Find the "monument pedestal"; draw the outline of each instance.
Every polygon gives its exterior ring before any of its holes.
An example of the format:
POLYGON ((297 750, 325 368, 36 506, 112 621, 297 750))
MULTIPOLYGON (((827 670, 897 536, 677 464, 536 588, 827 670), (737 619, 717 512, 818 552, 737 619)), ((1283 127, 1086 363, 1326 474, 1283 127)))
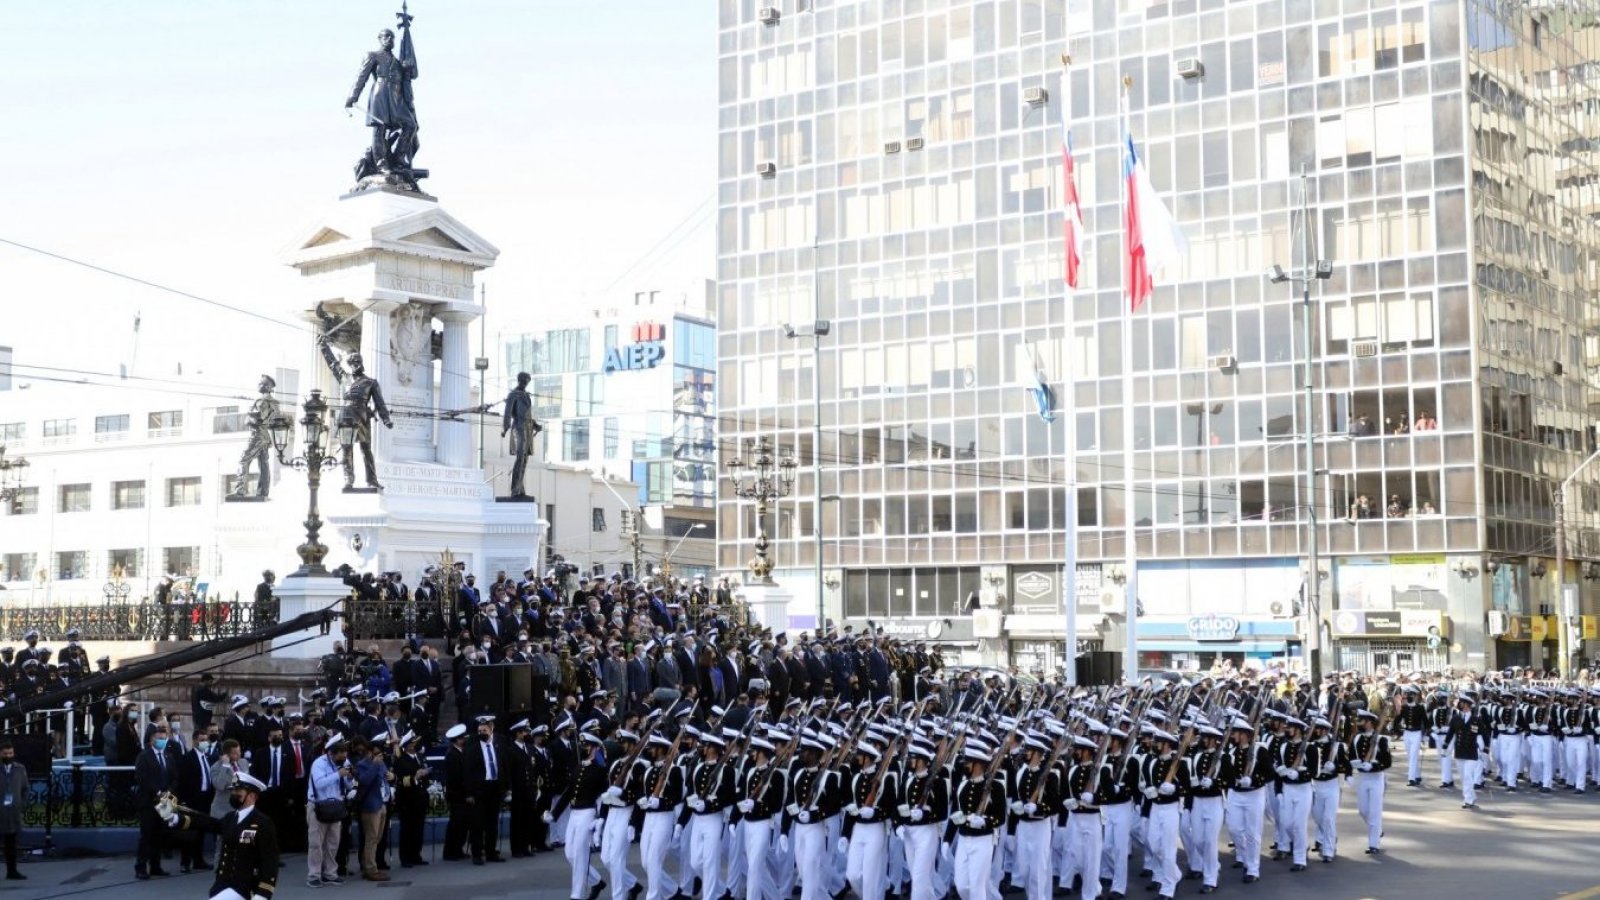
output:
MULTIPOLYGON (((320 611, 332 607, 336 613, 342 610, 341 601, 348 596, 350 590, 338 577, 320 576, 283 578, 275 592, 280 601, 280 621, 287 621, 307 612, 320 611)), ((320 627, 280 636, 273 641, 272 654, 277 657, 301 659, 316 659, 331 652, 335 641, 342 637, 342 621, 335 617, 327 634, 322 634, 320 627)))
POLYGON ((755 623, 770 630, 774 635, 785 632, 789 629, 789 611, 794 598, 794 594, 775 582, 767 581, 744 585, 739 592, 749 606, 752 619, 755 623))

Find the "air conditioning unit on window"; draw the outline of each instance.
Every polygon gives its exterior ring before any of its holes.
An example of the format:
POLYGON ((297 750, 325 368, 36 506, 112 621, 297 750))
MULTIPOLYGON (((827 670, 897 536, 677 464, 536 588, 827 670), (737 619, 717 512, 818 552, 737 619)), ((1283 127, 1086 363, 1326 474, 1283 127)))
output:
POLYGON ((1351 355, 1356 358, 1371 358, 1375 357, 1379 354, 1380 346, 1378 340, 1360 340, 1351 342, 1351 355))
POLYGON ((1030 106, 1040 106, 1047 102, 1049 97, 1048 91, 1042 87, 1030 87, 1023 90, 1023 101, 1030 106))
POLYGON ((972 614, 972 624, 974 637, 982 639, 1000 638, 1003 628, 1003 615, 999 609, 988 608, 975 610, 972 614))
POLYGON ((1190 79, 1204 76, 1204 65, 1198 58, 1188 57, 1175 60, 1175 70, 1179 77, 1190 79))
POLYGON ((906 140, 906 149, 910 151, 917 151, 923 149, 925 143, 923 137, 913 137, 906 140))
POLYGON ((1125 596, 1122 590, 1109 586, 1102 589, 1099 597, 1100 609, 1102 613, 1118 613, 1122 611, 1125 601, 1125 596))
POLYGON ((901 149, 901 141, 887 141, 884 145, 884 152, 887 154, 892 154, 899 153, 901 149))
POLYGON ((1225 353, 1212 356, 1209 360, 1209 367, 1218 371, 1229 371, 1236 368, 1236 361, 1234 357, 1231 353, 1225 353))
POLYGON ((780 10, 775 7, 762 7, 758 13, 758 19, 762 24, 770 26, 778 23, 781 17, 780 10))
POLYGON ((775 177, 777 170, 776 164, 771 162, 763 162, 758 164, 757 169, 758 174, 764 178, 771 178, 775 177))

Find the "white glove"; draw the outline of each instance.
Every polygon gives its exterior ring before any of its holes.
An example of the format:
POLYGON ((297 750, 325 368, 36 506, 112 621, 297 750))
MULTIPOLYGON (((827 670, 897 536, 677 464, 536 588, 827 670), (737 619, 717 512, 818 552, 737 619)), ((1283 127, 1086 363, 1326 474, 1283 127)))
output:
POLYGON ((159 817, 163 820, 170 820, 175 816, 176 810, 176 805, 174 800, 169 797, 163 797, 156 805, 156 811, 159 817))
POLYGON ((1010 802, 1009 807, 1010 811, 1014 814, 1022 814, 1024 805, 1021 801, 1014 800, 1010 802))
POLYGON ((1241 776, 1237 781, 1237 786, 1243 789, 1247 789, 1251 788, 1253 783, 1251 778, 1247 776, 1241 776))
POLYGON ((672 840, 677 841, 681 838, 683 827, 682 825, 675 825, 672 834, 672 840))
POLYGON ((1158 789, 1158 793, 1162 796, 1170 796, 1175 793, 1176 787, 1171 783, 1162 783, 1158 789))
POLYGON ((797 816, 800 811, 799 805, 795 803, 791 803, 786 809, 786 812, 791 816, 797 816))
POLYGON ((1152 786, 1146 786, 1142 792, 1147 799, 1154 799, 1158 794, 1156 787, 1152 786))
POLYGON ((1079 805, 1078 801, 1075 799, 1068 799, 1063 806, 1069 811, 1076 811, 1079 805))
POLYGON ((980 815, 973 815, 966 818, 966 824, 970 827, 977 829, 983 828, 987 823, 986 819, 980 815))
POLYGON ((652 811, 659 810, 661 805, 658 797, 652 797, 648 799, 647 808, 652 811))
POLYGON ((924 810, 921 808, 916 808, 911 810, 908 817, 913 822, 919 823, 923 821, 925 814, 924 810))
MULTIPOLYGON (((950 815, 949 819, 954 824, 958 826, 964 825, 967 820, 965 814, 958 811, 950 815)), ((920 809, 914 812, 921 812, 920 809)))
POLYGON ((1358 761, 1355 765, 1356 769, 1363 772, 1370 772, 1373 767, 1372 763, 1365 761, 1358 761))
POLYGON ((739 801, 736 805, 738 810, 743 813, 751 813, 755 805, 754 800, 746 799, 739 801))
POLYGON ((894 832, 895 836, 903 843, 906 838, 906 827, 902 825, 896 828, 894 832))
POLYGON ((848 841, 845 837, 840 837, 836 843, 836 852, 841 855, 847 853, 848 841))
POLYGON ((1289 778, 1294 777, 1295 771, 1285 766, 1278 766, 1275 770, 1279 777, 1284 778, 1289 778))
POLYGON ((909 817, 911 812, 909 805, 902 803, 896 807, 896 814, 903 818, 909 817))
POLYGON ((1213 787, 1213 779, 1209 777, 1202 777, 1200 780, 1200 788, 1208 790, 1213 787))
POLYGON ((1326 762, 1321 767, 1321 773, 1325 775, 1333 774, 1335 770, 1335 765, 1331 762, 1326 762))
POLYGON ((175 813, 167 816, 165 820, 167 825, 175 828, 179 826, 181 820, 179 815, 175 813))
POLYGON ((859 815, 860 807, 853 803, 848 805, 844 808, 844 812, 849 815, 859 815))
POLYGON ((1080 805, 1094 806, 1094 795, 1088 791, 1084 793, 1080 794, 1078 800, 1080 805))
POLYGON ((787 854, 789 849, 789 841, 787 835, 779 834, 777 841, 777 846, 779 854, 787 854))
POLYGON ((1022 813, 1028 815, 1034 815, 1037 811, 1037 805, 1032 802, 1028 802, 1023 805, 1022 813))
POLYGON ((551 812, 547 810, 541 814, 542 823, 549 824, 554 821, 551 812))
POLYGON ((636 840, 636 833, 634 828, 630 826, 627 830, 626 835, 628 844, 631 844, 636 840))
POLYGON ((250 900, 269 900, 264 895, 258 894, 253 894, 250 900))
POLYGON ((801 810, 797 817, 798 821, 803 824, 810 824, 813 819, 809 810, 801 810))
POLYGON ((611 786, 605 793, 605 797, 612 800, 620 799, 623 793, 622 788, 618 786, 611 786))
POLYGON ((858 809, 858 816, 863 819, 870 820, 875 817, 876 809, 871 806, 863 806, 858 809))
POLYGON ((705 808, 705 804, 704 800, 698 797, 692 797, 687 801, 687 805, 696 812, 703 812, 705 808))
POLYGON ((357 788, 352 788, 345 794, 345 800, 350 801, 355 800, 357 795, 357 788))
POLYGON ((600 850, 602 843, 602 832, 600 829, 596 829, 593 833, 591 841, 591 848, 595 850, 600 850))

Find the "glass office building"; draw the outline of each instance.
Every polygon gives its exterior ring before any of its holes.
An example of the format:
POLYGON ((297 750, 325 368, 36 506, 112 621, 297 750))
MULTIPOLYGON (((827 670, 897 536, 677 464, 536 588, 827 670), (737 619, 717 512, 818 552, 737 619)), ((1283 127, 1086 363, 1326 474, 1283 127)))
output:
MULTIPOLYGON (((1081 637, 1120 646, 1122 560, 1129 516, 1139 564, 1141 642, 1154 665, 1296 653, 1307 638, 1294 619, 1316 577, 1328 663, 1362 668, 1552 664, 1555 600, 1553 491, 1595 445, 1591 364, 1597 341, 1593 64, 1600 56, 1599 3, 1148 0, 720 1, 719 399, 724 454, 763 435, 798 455, 802 480, 771 521, 779 579, 797 593, 794 624, 807 624, 819 524, 829 615, 897 621, 905 630, 965 612, 973 593, 1005 614, 999 635, 957 619, 946 633, 1030 661, 1061 628, 1062 571, 1074 536, 1081 637), (1183 265, 1131 319, 1133 358, 1124 360, 1120 140, 1125 126, 1190 244, 1183 265), (1063 286, 1061 135, 1067 109, 1089 246, 1079 290, 1063 286), (1333 277, 1311 283, 1313 415, 1305 421, 1300 287, 1266 278, 1269 266, 1302 267, 1302 224, 1333 277), (810 340, 785 339, 781 324, 831 320, 814 376, 810 340), (1026 388, 1038 368, 1054 390, 1054 422, 1044 421, 1026 388), (826 503, 819 523, 809 478, 813 452, 820 454, 826 503), (821 447, 813 447, 813 377, 821 383, 821 447), (1315 477, 1306 478, 1305 436, 1315 445, 1315 477), (1322 555, 1315 577, 1306 562, 1314 534, 1322 555)), ((1595 481, 1580 476, 1568 498, 1571 568, 1588 610, 1600 544, 1595 481)), ((719 564, 734 569, 752 554, 753 510, 724 489, 719 500, 719 564)))

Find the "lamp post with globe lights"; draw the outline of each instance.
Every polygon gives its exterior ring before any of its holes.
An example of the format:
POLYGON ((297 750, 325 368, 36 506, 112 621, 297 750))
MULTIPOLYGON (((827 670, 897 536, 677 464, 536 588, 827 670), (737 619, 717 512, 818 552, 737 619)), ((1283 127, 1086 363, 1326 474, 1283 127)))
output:
POLYGON ((769 501, 789 496, 793 492, 797 465, 793 456, 786 452, 775 458, 772 447, 765 438, 760 438, 751 449, 748 457, 731 459, 728 463, 736 496, 756 501, 756 554, 748 564, 749 572, 762 583, 771 584, 772 564, 768 556, 769 541, 765 525, 769 501))
MULTIPOLYGON (((329 453, 328 406, 320 390, 312 390, 302 405, 303 414, 299 421, 302 431, 302 452, 300 456, 289 458, 289 446, 293 438, 294 424, 287 416, 277 416, 269 427, 270 436, 280 463, 306 472, 309 497, 305 522, 306 540, 296 548, 301 561, 301 567, 287 577, 326 577, 330 574, 322 563, 329 549, 319 540, 322 523, 318 502, 321 472, 339 465, 338 455, 329 453)), ((336 429, 334 446, 348 445, 353 439, 354 423, 340 418, 336 429)))

